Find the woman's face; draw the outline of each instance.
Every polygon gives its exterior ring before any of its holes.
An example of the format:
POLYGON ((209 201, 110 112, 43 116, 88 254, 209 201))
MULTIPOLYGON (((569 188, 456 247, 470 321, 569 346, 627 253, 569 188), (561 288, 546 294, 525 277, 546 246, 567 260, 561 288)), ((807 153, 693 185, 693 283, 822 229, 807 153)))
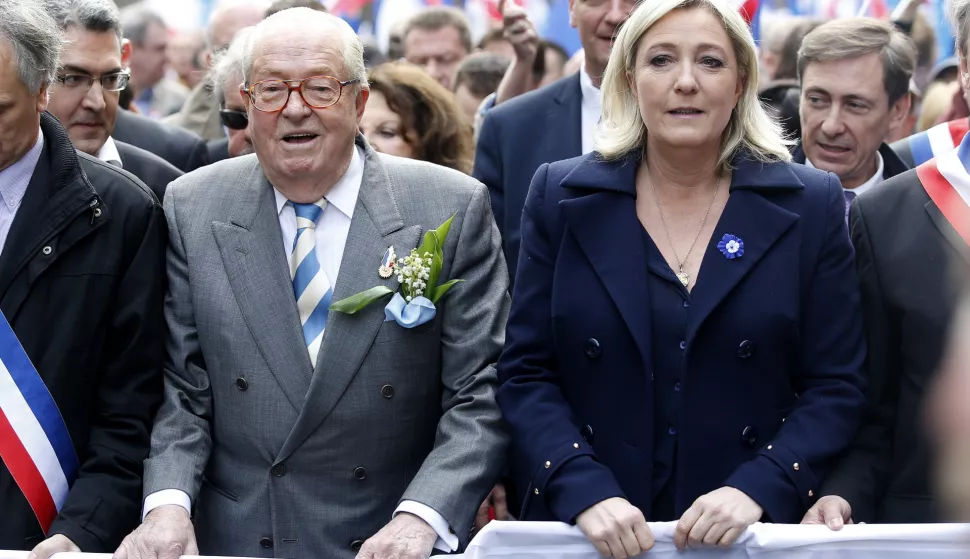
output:
POLYGON ((629 78, 637 99, 640 113, 648 132, 648 141, 674 148, 704 148, 719 149, 722 134, 740 97, 743 87, 737 60, 728 35, 718 18, 704 7, 673 10, 652 26, 642 38, 636 56, 633 76, 629 78))
POLYGON ((409 158, 414 158, 414 151, 412 147, 405 139, 402 133, 402 118, 388 107, 385 95, 373 89, 370 94, 364 113, 359 124, 360 131, 375 150, 384 153, 409 158))

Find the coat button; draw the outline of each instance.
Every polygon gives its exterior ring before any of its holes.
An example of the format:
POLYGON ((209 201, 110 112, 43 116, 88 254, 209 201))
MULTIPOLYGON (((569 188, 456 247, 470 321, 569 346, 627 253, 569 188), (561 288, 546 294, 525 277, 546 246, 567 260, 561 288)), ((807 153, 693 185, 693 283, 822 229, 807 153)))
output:
POLYGON ((42 250, 42 253, 45 255, 50 255, 52 252, 52 247, 50 246, 44 246, 42 250))
POLYGON ((366 478, 367 474, 365 468, 361 467, 357 467, 354 471, 354 477, 358 480, 363 480, 366 478))
POLYGON ((265 537, 260 538, 259 543, 260 546, 265 549, 269 549, 273 547, 273 540, 269 537, 263 536, 265 537))
POLYGON ((384 398, 389 399, 393 398, 395 392, 393 387, 390 385, 384 385, 381 389, 381 394, 384 398))
POLYGON ((271 474, 275 477, 282 477, 285 475, 286 471, 285 465, 281 463, 274 465, 271 469, 271 474))
POLYGON ((737 352, 738 357, 742 359, 748 359, 753 355, 754 351, 754 343, 748 340, 744 340, 739 346, 737 352))
POLYGON ((235 383, 238 390, 242 391, 246 391, 248 388, 248 382, 245 378, 241 377, 237 378, 235 383))
POLYGON ((602 353, 602 349, 600 343, 595 338, 591 338, 585 342, 585 352, 587 356, 591 359, 598 359, 602 353))
POLYGON ((752 426, 746 426, 743 430, 741 435, 741 439, 743 444, 748 447, 754 447, 757 441, 758 432, 756 428, 752 426))
POLYGON ((355 553, 359 552, 359 551, 362 546, 364 542, 363 540, 355 540, 351 542, 350 546, 351 550, 355 553))
POLYGON ((588 444, 592 444, 594 433, 592 427, 589 425, 585 425, 580 431, 581 435, 588 444))
POLYGON ((687 346, 687 342, 683 340, 679 342, 679 347, 681 350, 685 350, 687 346))

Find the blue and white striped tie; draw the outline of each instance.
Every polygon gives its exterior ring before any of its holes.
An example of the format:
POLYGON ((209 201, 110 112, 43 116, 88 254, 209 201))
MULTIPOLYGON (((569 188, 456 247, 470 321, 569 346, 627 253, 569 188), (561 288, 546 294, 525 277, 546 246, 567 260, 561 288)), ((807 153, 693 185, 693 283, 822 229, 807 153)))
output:
POLYGON ((332 300, 332 290, 330 282, 317 257, 315 227, 326 207, 326 200, 322 199, 314 204, 291 203, 295 209, 297 230, 290 262, 290 269, 298 310, 311 363, 315 366, 322 339, 327 322, 328 310, 332 300))

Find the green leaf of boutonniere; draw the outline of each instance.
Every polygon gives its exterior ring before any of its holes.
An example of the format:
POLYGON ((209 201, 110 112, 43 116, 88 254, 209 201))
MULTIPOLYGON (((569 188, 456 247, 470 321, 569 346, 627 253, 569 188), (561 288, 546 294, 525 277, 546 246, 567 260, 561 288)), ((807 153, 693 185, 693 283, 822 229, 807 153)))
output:
POLYGON ((352 315, 379 299, 389 294, 394 293, 394 290, 384 286, 377 286, 336 302, 329 307, 328 309, 352 315))
POLYGON ((443 284, 435 289, 435 293, 433 295, 430 299, 433 304, 437 304, 438 300, 454 285, 465 280, 461 279, 454 279, 443 284))
POLYGON ((434 302, 439 298, 435 296, 439 276, 443 265, 443 245, 448 235, 454 216, 453 215, 435 230, 431 230, 426 232, 421 246, 418 249, 418 254, 423 255, 428 252, 432 255, 432 259, 428 282, 430 299, 434 302))

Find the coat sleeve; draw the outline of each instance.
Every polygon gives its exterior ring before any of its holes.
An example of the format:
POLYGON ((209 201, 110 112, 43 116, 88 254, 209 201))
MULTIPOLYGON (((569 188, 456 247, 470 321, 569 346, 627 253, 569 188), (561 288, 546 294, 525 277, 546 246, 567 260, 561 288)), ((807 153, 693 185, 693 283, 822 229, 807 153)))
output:
POLYGON ((507 450, 508 438, 495 397, 498 384, 494 365, 504 343, 504 329, 509 310, 508 275, 501 249, 501 241, 490 211, 487 191, 478 183, 457 227, 449 233, 458 237, 449 277, 465 280, 455 286, 439 301, 441 326, 441 371, 442 407, 434 446, 402 497, 402 501, 415 501, 431 508, 445 518, 463 546, 468 545, 470 529, 479 506, 500 476, 507 450))
POLYGON ((170 238, 167 258, 168 291, 165 301, 164 314, 168 329, 166 352, 163 362, 164 396, 152 433, 151 454, 145 465, 145 496, 167 489, 175 489, 185 492, 194 503, 201 485, 202 474, 211 450, 211 435, 212 399, 207 368, 202 353, 195 319, 186 250, 179 221, 181 191, 178 183, 169 186, 164 203, 170 238))
POLYGON ((847 500, 852 508, 854 521, 875 522, 879 496, 884 494, 889 479, 898 401, 898 391, 903 361, 897 323, 887 306, 864 212, 865 200, 858 200, 852 207, 852 236, 856 251, 856 263, 861 285, 863 311, 869 350, 866 366, 868 385, 867 391, 868 403, 860 429, 852 445, 836 466, 822 488, 822 495, 838 495, 847 500))
POLYGON ((164 336, 162 309, 165 286, 165 221, 160 207, 154 202, 146 206, 141 219, 131 220, 133 225, 118 232, 138 240, 118 286, 109 328, 101 360, 102 368, 89 438, 77 478, 48 535, 61 534, 69 538, 85 552, 113 552, 125 536, 137 526, 140 518, 143 461, 148 455, 153 416, 161 397, 162 388, 160 366, 164 336))
POLYGON ((553 274, 556 260, 555 245, 544 225, 544 195, 547 184, 548 163, 538 169, 530 188, 522 219, 522 239, 513 304, 506 332, 506 345, 498 364, 501 387, 497 397, 513 438, 513 470, 527 479, 518 480, 525 492, 523 511, 527 511, 530 499, 541 499, 558 520, 570 523, 584 510, 607 498, 624 496, 611 470, 598 461, 591 447, 581 438, 569 403, 560 388, 552 324, 553 274))
POLYGON ((486 113, 478 137, 472 175, 487 187, 491 201, 491 208, 502 238, 506 237, 504 207, 504 187, 502 173, 500 146, 498 139, 497 123, 494 117, 486 113))
POLYGON ((817 259, 809 269, 801 305, 799 362, 792 382, 798 396, 797 402, 775 438, 762 448, 754 459, 741 465, 729 478, 725 485, 739 489, 758 503, 770 521, 777 523, 797 523, 819 496, 820 483, 831 463, 850 443, 859 423, 865 402, 862 370, 866 348, 863 330, 858 283, 853 266, 853 252, 844 221, 845 204, 841 186, 834 175, 828 174, 827 207, 819 221, 824 223, 817 259))

